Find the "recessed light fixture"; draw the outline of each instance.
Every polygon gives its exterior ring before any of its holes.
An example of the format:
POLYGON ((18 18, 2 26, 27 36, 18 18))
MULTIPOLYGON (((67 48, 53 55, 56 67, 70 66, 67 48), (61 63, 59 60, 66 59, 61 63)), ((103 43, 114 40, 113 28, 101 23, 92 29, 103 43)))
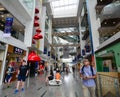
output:
POLYGON ((0 25, 3 27, 5 25, 0 25))
POLYGON ((4 17, 4 15, 1 15, 1 17, 4 17))
POLYGON ((5 10, 4 8, 0 8, 0 11, 5 10))
POLYGON ((107 22, 104 22, 104 24, 107 24, 107 22))
POLYGON ((104 0, 99 0, 102 2, 104 0))
POLYGON ((113 22, 114 25, 116 22, 113 22))
POLYGON ((9 15, 11 14, 7 14, 7 17, 11 16, 9 15))

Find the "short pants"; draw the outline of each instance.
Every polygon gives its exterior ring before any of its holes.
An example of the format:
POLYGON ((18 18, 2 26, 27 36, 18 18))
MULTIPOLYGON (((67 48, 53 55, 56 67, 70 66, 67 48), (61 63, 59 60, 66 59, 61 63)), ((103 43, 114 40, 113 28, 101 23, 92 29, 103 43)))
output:
POLYGON ((18 81, 23 81, 23 83, 26 79, 26 76, 22 75, 18 75, 18 81))
POLYGON ((9 81, 12 77, 12 75, 7 75, 5 79, 8 83, 9 81))

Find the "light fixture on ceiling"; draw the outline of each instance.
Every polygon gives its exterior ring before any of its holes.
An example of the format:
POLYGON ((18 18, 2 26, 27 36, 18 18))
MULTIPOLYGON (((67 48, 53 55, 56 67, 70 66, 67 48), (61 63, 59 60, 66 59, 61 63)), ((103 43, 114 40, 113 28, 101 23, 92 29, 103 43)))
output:
POLYGON ((1 15, 2 19, 4 16, 5 15, 1 15))
POLYGON ((7 14, 7 17, 11 16, 9 15, 11 14, 7 14))
POLYGON ((107 22, 104 22, 104 24, 107 24, 107 22))
POLYGON ((3 27, 5 25, 2 24, 1 26, 3 27))
POLYGON ((102 2, 104 0, 99 0, 102 2))
POLYGON ((114 25, 116 22, 113 22, 114 25))
POLYGON ((116 32, 113 32, 114 35, 116 32))
POLYGON ((3 7, 1 9, 0 7, 0 11, 5 10, 3 7))

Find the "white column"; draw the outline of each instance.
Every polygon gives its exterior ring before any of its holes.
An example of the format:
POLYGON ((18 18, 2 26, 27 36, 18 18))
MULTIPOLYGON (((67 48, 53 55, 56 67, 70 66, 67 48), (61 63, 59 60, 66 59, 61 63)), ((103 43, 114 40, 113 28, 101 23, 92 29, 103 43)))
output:
POLYGON ((49 26, 48 39, 50 44, 52 44, 52 19, 50 17, 49 22, 49 26))
POLYGON ((89 27, 91 24, 91 30, 92 34, 93 42, 94 51, 96 51, 98 46, 99 46, 99 34, 98 29, 100 26, 100 21, 101 20, 97 19, 95 7, 97 3, 97 0, 86 0, 88 13, 90 21, 89 21, 90 23, 89 27))
POLYGON ((45 34, 44 36, 45 32, 45 25, 46 13, 46 7, 43 6, 42 9, 41 16, 42 14, 41 19, 41 23, 40 24, 42 31, 43 32, 41 32, 43 36, 43 39, 40 40, 40 51, 42 51, 43 53, 44 49, 44 38, 45 34))
POLYGON ((84 49, 85 43, 85 42, 86 41, 82 40, 83 34, 82 34, 81 21, 81 17, 79 15, 79 25, 80 37, 80 42, 81 54, 82 56, 82 49, 84 49))
POLYGON ((2 67, 1 71, 2 69, 1 73, 0 86, 1 89, 2 87, 1 88, 4 78, 4 76, 6 64, 6 60, 8 48, 8 44, 7 43, 6 48, 3 61, 2 66, 2 67))
POLYGON ((29 21, 26 23, 25 31, 24 42, 25 43, 27 47, 31 47, 32 43, 33 33, 33 20, 29 21))

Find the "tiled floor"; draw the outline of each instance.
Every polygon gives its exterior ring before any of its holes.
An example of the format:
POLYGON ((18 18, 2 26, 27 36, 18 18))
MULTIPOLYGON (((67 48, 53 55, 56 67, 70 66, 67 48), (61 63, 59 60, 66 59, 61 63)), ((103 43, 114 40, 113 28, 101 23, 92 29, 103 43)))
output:
POLYGON ((0 96, 1 97, 83 97, 82 94, 81 84, 81 80, 77 77, 79 76, 73 77, 73 74, 71 73, 69 74, 64 76, 63 79, 64 83, 60 86, 46 86, 44 80, 45 80, 45 76, 43 74, 41 77, 41 75, 35 78, 30 78, 30 80, 25 80, 27 81, 26 84, 26 90, 23 92, 18 92, 20 93, 16 95, 14 94, 13 94, 15 87, 15 82, 10 88, 6 88, 4 87, 2 92, 0 96), (28 85, 28 89, 27 87, 28 85))

